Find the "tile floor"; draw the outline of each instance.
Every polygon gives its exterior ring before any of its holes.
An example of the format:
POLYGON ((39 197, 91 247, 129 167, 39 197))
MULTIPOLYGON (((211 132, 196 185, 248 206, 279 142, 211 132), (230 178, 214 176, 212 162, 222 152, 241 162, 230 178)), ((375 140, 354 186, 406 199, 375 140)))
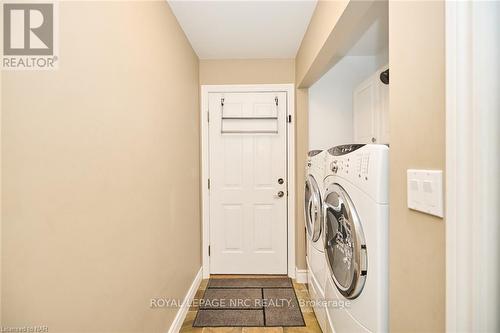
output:
MULTIPOLYGON (((321 330, 315 316, 312 308, 307 306, 306 302, 300 302, 302 306, 301 308, 306 326, 304 327, 219 327, 215 328, 207 327, 201 328, 192 326, 196 315, 197 309, 196 305, 191 307, 181 328, 180 333, 321 333, 321 330)), ((299 301, 309 301, 309 296, 306 285, 293 281, 294 288, 296 292, 299 301)), ((195 297, 197 299, 201 299, 208 283, 208 279, 203 280, 195 297)))

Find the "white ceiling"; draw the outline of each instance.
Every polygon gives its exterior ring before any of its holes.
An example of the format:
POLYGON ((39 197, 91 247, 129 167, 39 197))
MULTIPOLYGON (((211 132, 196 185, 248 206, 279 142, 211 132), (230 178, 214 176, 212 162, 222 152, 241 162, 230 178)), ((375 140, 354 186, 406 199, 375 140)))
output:
POLYGON ((299 1, 295 0, 281 1, 182 1, 178 0, 168 2, 195 51, 200 59, 284 58, 294 58, 296 54, 308 25, 316 4, 316 0, 299 1))

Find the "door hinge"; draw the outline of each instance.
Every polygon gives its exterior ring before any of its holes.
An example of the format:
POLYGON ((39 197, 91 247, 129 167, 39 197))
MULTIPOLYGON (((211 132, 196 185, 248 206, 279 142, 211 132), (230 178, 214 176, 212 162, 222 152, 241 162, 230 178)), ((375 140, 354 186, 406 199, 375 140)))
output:
POLYGON ((210 177, 208 180, 208 189, 210 190, 211 185, 210 182, 210 177))
POLYGON ((275 99, 275 103, 277 107, 278 105, 278 98, 276 95, 275 99))
POLYGON ((210 115, 209 117, 210 114, 208 110, 207 112, 207 122, 211 121, 210 120, 210 115))
POLYGON ((292 116, 290 115, 288 115, 288 123, 291 123, 292 121, 292 116))
POLYGON ((211 254, 211 248, 209 244, 208 249, 208 256, 212 255, 211 254))

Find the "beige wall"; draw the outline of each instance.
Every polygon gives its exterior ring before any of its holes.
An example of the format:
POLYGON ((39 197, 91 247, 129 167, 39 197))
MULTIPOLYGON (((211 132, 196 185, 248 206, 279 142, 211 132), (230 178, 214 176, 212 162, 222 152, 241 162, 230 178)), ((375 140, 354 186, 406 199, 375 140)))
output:
POLYGON ((296 247, 296 260, 297 268, 302 269, 307 269, 306 258, 306 239, 304 215, 304 196, 305 166, 308 150, 308 89, 296 89, 295 92, 296 120, 295 125, 296 145, 295 149, 296 169, 296 247))
POLYGON ((3 102, 2 95, 2 81, 3 71, 0 71, 0 327, 3 327, 2 310, 2 303, 3 295, 2 291, 3 281, 2 275, 3 265, 2 255, 3 251, 2 232, 3 226, 2 222, 3 220, 2 215, 3 217, 2 210, 2 179, 1 175, 2 157, 1 149, 2 145, 2 120, 1 122, 2 116, 2 100, 3 102))
POLYGON ((435 169, 445 170, 445 93, 444 6, 443 2, 416 1, 412 2, 390 1, 389 9, 390 47, 389 53, 391 74, 390 91, 391 170, 390 189, 390 326, 392 332, 443 332, 445 328, 445 223, 441 219, 407 209, 406 200, 406 170, 410 168, 435 169))
MULTIPOLYGON (((319 79, 332 67, 345 56, 351 52, 355 55, 371 56, 381 54, 382 50, 374 52, 358 46, 356 50, 352 50, 366 32, 377 20, 379 25, 383 20, 387 20, 387 1, 370 0, 360 1, 337 0, 339 1, 319 1, 298 52, 296 59, 296 80, 298 88, 308 88, 319 79)), ((377 42, 381 47, 388 44, 383 37, 377 37, 377 42)))
POLYGON ((295 79, 294 74, 294 59, 230 59, 226 60, 200 60, 200 84, 270 84, 293 83, 295 79))
POLYGON ((123 2, 60 2, 60 68, 55 71, 38 72, 32 71, 2 73, 2 164, 3 274, 2 317, 4 326, 47 325, 50 332, 166 332, 177 309, 149 309, 151 297, 183 298, 200 266, 199 155, 199 138, 198 59, 165 1, 127 1, 123 2))
MULTIPOLYGON (((349 3, 349 0, 329 1, 318 1, 318 2, 301 44, 296 56, 296 79, 297 85, 301 85, 302 81, 308 72, 330 36, 336 24, 349 3)), ((303 88, 308 88, 308 86, 304 86, 303 88)))

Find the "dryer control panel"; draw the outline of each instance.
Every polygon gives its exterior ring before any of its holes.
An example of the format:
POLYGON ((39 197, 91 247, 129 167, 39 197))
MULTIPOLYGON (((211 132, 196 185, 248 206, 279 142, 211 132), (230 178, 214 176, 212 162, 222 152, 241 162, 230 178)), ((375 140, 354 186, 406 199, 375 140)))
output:
POLYGON ((319 182, 321 182, 325 176, 325 163, 327 155, 326 149, 322 151, 320 150, 313 150, 308 153, 308 157, 306 163, 306 175, 309 174, 313 175, 317 180, 319 182))

